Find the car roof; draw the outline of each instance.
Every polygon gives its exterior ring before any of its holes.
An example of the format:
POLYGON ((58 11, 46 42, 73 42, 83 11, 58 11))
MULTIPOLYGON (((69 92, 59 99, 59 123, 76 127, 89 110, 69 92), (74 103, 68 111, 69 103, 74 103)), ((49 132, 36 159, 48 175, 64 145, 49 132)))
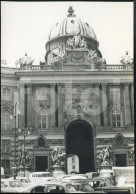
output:
POLYGON ((49 174, 51 172, 31 172, 33 173, 29 173, 32 174, 49 174))

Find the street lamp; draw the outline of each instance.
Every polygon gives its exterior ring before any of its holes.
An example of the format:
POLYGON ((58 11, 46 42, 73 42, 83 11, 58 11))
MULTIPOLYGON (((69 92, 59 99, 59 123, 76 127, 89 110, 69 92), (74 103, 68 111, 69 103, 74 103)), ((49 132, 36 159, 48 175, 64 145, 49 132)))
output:
MULTIPOLYGON (((25 139, 27 136, 28 135, 31 133, 28 131, 26 131, 28 128, 27 127, 23 130, 25 130, 23 133, 24 141, 23 153, 23 157, 21 157, 22 159, 21 158, 22 162, 22 163, 24 167, 23 169, 24 173, 24 177, 25 177, 25 173, 26 159, 26 152, 25 154, 26 151, 25 146, 26 148, 25 142, 26 144, 25 139)), ((21 129, 19 129, 19 132, 21 132, 21 129)))
POLYGON ((18 110, 20 109, 16 110, 17 108, 18 102, 16 102, 14 108, 14 114, 12 115, 10 115, 10 119, 14 119, 14 166, 13 164, 14 168, 14 181, 16 178, 15 168, 16 166, 16 160, 15 162, 16 158, 16 118, 19 113, 20 115, 20 110, 18 110))
POLYGON ((25 164, 26 166, 25 162, 26 158, 25 153, 25 139, 27 136, 28 135, 31 133, 28 131, 26 132, 25 130, 24 135, 24 178, 25 176, 25 164))

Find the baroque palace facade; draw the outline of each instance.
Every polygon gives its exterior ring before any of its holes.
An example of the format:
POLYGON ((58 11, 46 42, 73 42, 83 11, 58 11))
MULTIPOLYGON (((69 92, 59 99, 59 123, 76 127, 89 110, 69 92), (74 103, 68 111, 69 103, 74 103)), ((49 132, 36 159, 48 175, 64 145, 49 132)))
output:
POLYGON ((24 142, 26 154, 29 154, 31 159, 30 171, 42 171, 49 170, 51 166, 50 156, 52 151, 56 146, 60 146, 67 156, 71 154, 76 154, 79 158, 80 173, 95 171, 99 169, 100 162, 99 153, 107 144, 112 145, 113 154, 112 163, 115 166, 130 166, 134 163, 129 150, 134 147, 134 96, 133 73, 133 60, 131 60, 127 52, 119 64, 111 65, 106 63, 99 49, 99 43, 93 30, 87 23, 76 17, 71 6, 68 11, 68 15, 60 23, 56 23, 50 32, 48 41, 46 45, 45 63, 41 61, 39 65, 33 65, 33 61, 27 54, 16 62, 21 67, 13 68, 2 65, 1 72, 1 95, 2 99, 1 104, 1 141, 2 165, 5 170, 5 174, 9 175, 12 173, 11 167, 14 162, 18 168, 21 164, 20 162, 21 152, 23 156, 24 142), (26 135, 27 130, 31 133, 26 135))

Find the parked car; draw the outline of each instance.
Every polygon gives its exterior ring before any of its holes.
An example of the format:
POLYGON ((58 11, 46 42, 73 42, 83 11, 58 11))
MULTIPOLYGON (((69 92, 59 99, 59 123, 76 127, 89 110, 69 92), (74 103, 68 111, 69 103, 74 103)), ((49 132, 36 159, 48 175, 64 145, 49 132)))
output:
POLYGON ((8 188, 15 190, 17 192, 22 192, 24 188, 22 184, 22 183, 19 182, 19 180, 10 180, 6 179, 8 180, 4 183, 6 184, 8 188))
MULTIPOLYGON (((26 177, 16 177, 16 181, 17 180, 21 183, 23 187, 26 187, 30 185, 31 184, 28 178, 26 177)), ((14 177, 11 177, 7 180, 14 180, 14 177)))
POLYGON ((29 180, 30 182, 34 182, 38 180, 45 179, 46 181, 46 178, 52 177, 52 174, 49 172, 32 172, 34 173, 30 173, 29 176, 29 180))
POLYGON ((100 177, 96 177, 92 179, 90 179, 77 181, 75 181, 79 183, 83 182, 87 182, 91 185, 95 192, 96 191, 103 191, 109 194, 114 194, 112 193, 117 194, 115 193, 119 194, 121 193, 124 194, 132 194, 134 193, 133 188, 127 187, 123 187, 113 186, 112 183, 109 178, 100 177))
POLYGON ((23 190, 23 193, 70 193, 70 191, 62 184, 55 182, 57 183, 53 182, 47 182, 43 184, 38 183, 40 184, 34 184, 30 186, 29 186, 23 190))
POLYGON ((88 178, 87 175, 83 174, 67 174, 69 175, 64 175, 57 177, 57 180, 61 181, 65 181, 66 180, 70 182, 70 181, 74 180, 78 180, 87 179, 88 178))
POLYGON ((34 182, 37 183, 42 183, 43 184, 48 181, 50 182, 54 181, 53 182, 55 181, 56 183, 57 179, 52 177, 48 177, 45 179, 38 179, 34 182))
POLYGON ((7 185, 9 184, 6 184, 7 179, 1 179, 1 193, 16 193, 18 192, 7 185))
POLYGON ((64 184, 66 188, 68 188, 71 193, 106 193, 102 191, 94 191, 94 189, 89 185, 91 184, 85 183, 81 183, 83 184, 78 183, 74 183, 73 181, 73 183, 63 182, 63 186, 64 184))

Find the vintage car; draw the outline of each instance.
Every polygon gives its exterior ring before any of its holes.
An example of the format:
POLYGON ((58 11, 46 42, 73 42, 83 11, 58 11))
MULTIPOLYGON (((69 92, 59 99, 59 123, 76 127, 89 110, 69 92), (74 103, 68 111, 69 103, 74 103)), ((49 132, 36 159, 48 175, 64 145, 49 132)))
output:
POLYGON ((65 186, 60 183, 56 182, 48 182, 47 180, 47 182, 43 184, 42 182, 41 184, 39 183, 36 184, 36 183, 30 186, 29 186, 23 190, 23 193, 70 193, 70 192, 65 186))
POLYGON ((66 188, 69 189, 70 192, 73 193, 106 193, 102 191, 94 191, 94 190, 90 185, 89 183, 77 183, 71 182, 73 183, 64 182, 61 184, 65 185, 66 188))
POLYGON ((17 191, 9 187, 5 182, 5 180, 1 179, 1 193, 17 193, 17 191))
POLYGON ((22 192, 24 190, 24 186, 22 185, 23 184, 18 181, 20 180, 8 180, 8 178, 5 182, 5 185, 12 190, 12 189, 16 191, 17 192, 22 192))
POLYGON ((109 194, 114 194, 112 193, 117 194, 115 193, 120 194, 120 193, 124 194, 133 194, 134 192, 133 188, 131 187, 124 187, 126 186, 122 187, 124 186, 118 187, 120 186, 115 186, 113 182, 112 183, 113 179, 111 178, 112 179, 108 178, 100 177, 96 177, 92 179, 82 180, 75 181, 79 183, 88 182, 94 190, 95 191, 103 191, 109 194))
MULTIPOLYGON (((26 187, 30 185, 31 184, 28 178, 26 177, 16 177, 16 181, 17 180, 21 183, 23 187, 26 187)), ((10 178, 7 179, 9 180, 14 180, 14 177, 10 177, 10 178)))

